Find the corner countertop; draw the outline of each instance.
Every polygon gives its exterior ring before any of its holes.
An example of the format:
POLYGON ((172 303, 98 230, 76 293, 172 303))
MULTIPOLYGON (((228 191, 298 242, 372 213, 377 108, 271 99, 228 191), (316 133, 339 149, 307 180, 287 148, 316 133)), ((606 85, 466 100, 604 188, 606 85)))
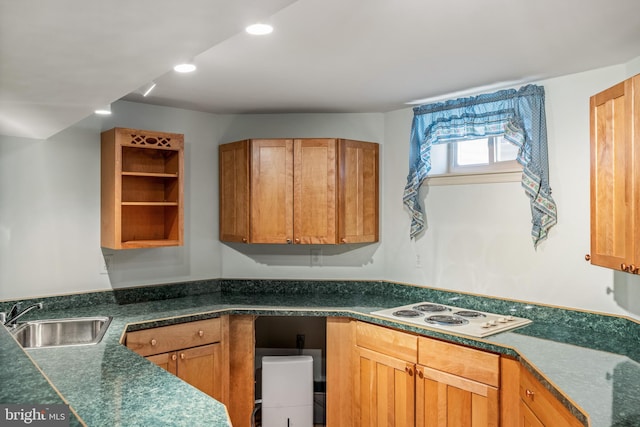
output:
MULTIPOLYGON (((229 427, 228 413, 223 405, 129 350, 120 343, 123 332, 233 314, 296 316, 344 316, 388 326, 516 357, 587 426, 600 427, 640 426, 640 323, 630 319, 562 309, 386 282, 314 282, 311 286, 304 282, 220 280, 191 288, 199 290, 194 294, 158 292, 156 287, 149 287, 155 299, 144 301, 147 291, 142 287, 126 300, 108 295, 54 297, 50 304, 44 298, 45 310, 30 313, 31 318, 55 318, 103 315, 114 317, 107 332, 100 344, 88 346, 23 350, 5 328, 0 328, 0 356, 5 366, 0 372, 0 403, 68 403, 73 411, 71 425, 182 426, 204 425, 229 427), (422 301, 438 302, 481 311, 510 314, 533 319, 533 324, 514 330, 479 339, 394 322, 369 314, 373 311, 422 301), (63 298, 74 300, 72 304, 60 304, 63 298)), ((173 289, 191 286, 189 282, 173 289)))

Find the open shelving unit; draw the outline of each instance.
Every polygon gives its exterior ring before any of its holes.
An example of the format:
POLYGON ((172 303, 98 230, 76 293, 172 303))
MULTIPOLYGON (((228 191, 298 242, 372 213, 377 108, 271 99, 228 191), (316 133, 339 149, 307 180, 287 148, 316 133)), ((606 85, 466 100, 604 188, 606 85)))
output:
POLYGON ((115 128, 101 133, 101 246, 113 249, 125 249, 176 246, 183 246, 183 212, 184 136, 179 134, 122 128, 115 128))

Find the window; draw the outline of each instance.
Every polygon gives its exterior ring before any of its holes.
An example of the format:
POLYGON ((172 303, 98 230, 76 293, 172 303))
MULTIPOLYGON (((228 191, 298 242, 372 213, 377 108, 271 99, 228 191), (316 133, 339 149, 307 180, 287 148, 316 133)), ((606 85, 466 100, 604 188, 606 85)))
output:
POLYGON ((427 178, 433 184, 437 178, 432 178, 433 151, 437 147, 455 144, 453 152, 443 148, 446 157, 444 172, 446 179, 466 177, 490 177, 486 182, 504 181, 503 176, 519 176, 525 194, 530 198, 532 221, 531 235, 535 247, 547 237, 548 231, 557 221, 557 208, 550 189, 544 99, 544 87, 529 84, 517 90, 512 89, 415 107, 410 139, 409 162, 409 172, 402 200, 411 217, 410 238, 415 238, 425 230, 425 216, 421 204, 419 188, 427 178), (521 172, 496 172, 499 167, 506 165, 514 150, 503 140, 502 136, 517 148, 517 163, 523 165, 521 172), (454 159, 455 169, 470 171, 474 168, 490 168, 494 170, 480 174, 450 173, 450 158, 454 159), (485 136, 479 143, 469 139, 485 136))
POLYGON ((518 147, 508 141, 502 136, 495 136, 469 140, 465 140, 447 144, 440 144, 432 146, 431 159, 432 164, 428 182, 432 185, 454 184, 483 182, 520 181, 521 177, 522 166, 517 162, 518 147), (489 175, 493 175, 488 177, 480 175, 489 175))

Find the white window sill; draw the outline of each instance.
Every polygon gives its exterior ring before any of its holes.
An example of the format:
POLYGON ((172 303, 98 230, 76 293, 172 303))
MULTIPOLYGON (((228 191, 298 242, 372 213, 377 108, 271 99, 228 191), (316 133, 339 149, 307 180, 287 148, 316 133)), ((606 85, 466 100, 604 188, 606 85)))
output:
POLYGON ((522 171, 521 171, 474 174, 457 174, 428 176, 425 181, 426 185, 434 186, 445 185, 476 184, 510 182, 520 182, 522 179, 522 171))

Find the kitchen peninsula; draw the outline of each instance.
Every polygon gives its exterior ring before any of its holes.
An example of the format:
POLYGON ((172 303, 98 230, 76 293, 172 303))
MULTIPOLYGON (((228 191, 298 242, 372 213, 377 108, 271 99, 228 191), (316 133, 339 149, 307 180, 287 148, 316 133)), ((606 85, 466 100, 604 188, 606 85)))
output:
MULTIPOLYGON (((45 402, 50 403, 68 403, 77 416, 71 425, 198 425, 228 425, 229 420, 224 406, 132 352, 121 344, 124 334, 129 331, 231 315, 276 316, 314 316, 349 319, 387 327, 492 353, 518 361, 534 376, 584 425, 603 427, 638 424, 640 417, 640 341, 640 324, 632 319, 563 309, 388 282, 236 280, 222 279, 38 299, 45 304, 45 309, 29 314, 41 318, 77 317, 100 314, 114 318, 102 342, 93 346, 28 350, 24 353, 6 330, 0 330, 0 348, 7 367, 0 374, 3 386, 0 395, 1 403, 45 402), (511 314, 532 320, 531 325, 483 338, 476 338, 411 325, 372 315, 374 311, 419 301, 450 303, 469 309, 511 314)), ((0 310, 6 310, 10 302, 0 303, 0 310)), ((326 389, 331 393, 330 376, 326 389)))

